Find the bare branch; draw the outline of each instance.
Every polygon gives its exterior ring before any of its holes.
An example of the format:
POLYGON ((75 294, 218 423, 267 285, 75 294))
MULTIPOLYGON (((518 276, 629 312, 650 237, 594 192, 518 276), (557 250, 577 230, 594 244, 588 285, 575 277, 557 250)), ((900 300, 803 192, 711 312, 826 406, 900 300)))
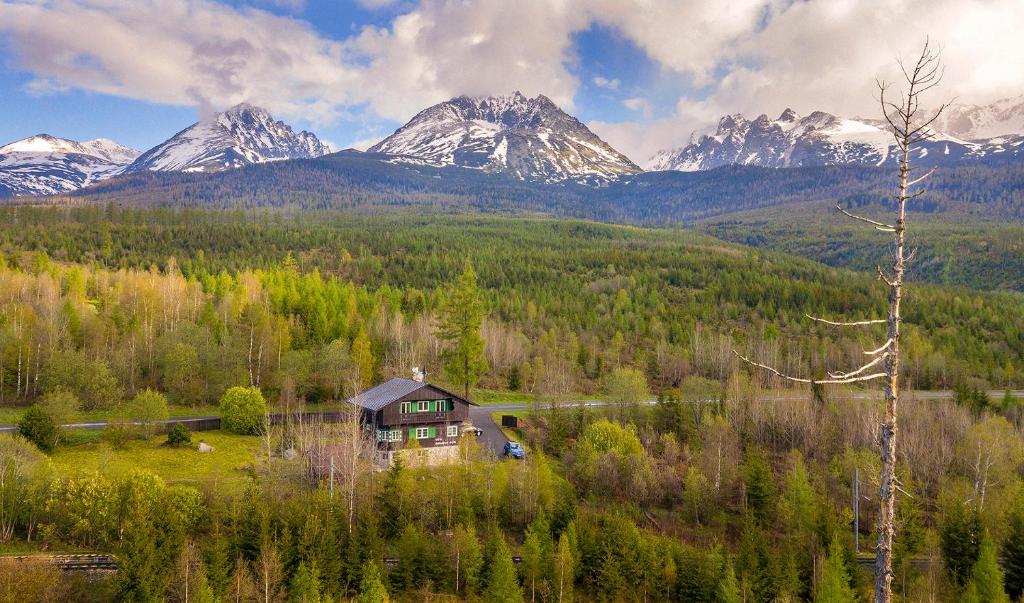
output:
POLYGON ((880 347, 875 350, 864 352, 864 354, 869 356, 876 355, 881 353, 891 346, 893 342, 893 338, 890 338, 880 347))
POLYGON ((921 182, 932 175, 936 171, 937 167, 933 167, 921 176, 907 183, 908 188, 917 184, 921 182))
POLYGON ((888 321, 885 319, 872 319, 857 321, 834 321, 805 314, 806 317, 811 320, 834 326, 857 326, 877 324, 882 324, 888 321))
POLYGON ((891 287, 895 287, 895 282, 888 277, 886 275, 882 270, 880 266, 876 266, 879 278, 881 280, 891 287))
POLYGON ((853 219, 858 220, 873 225, 875 228, 884 232, 895 232, 895 227, 891 225, 880 222, 854 214, 844 209, 840 205, 836 204, 836 209, 845 215, 853 219))
POLYGON ((828 379, 818 380, 794 377, 785 374, 772 367, 751 360, 741 355, 733 349, 733 353, 741 360, 753 366, 766 370, 779 377, 785 380, 794 382, 812 384, 812 383, 825 384, 846 384, 867 381, 885 377, 885 372, 856 377, 837 379, 828 379))
POLYGON ((834 379, 847 379, 861 374, 871 367, 876 365, 884 359, 884 356, 880 356, 853 371, 845 373, 835 372, 828 372, 829 376, 834 379))

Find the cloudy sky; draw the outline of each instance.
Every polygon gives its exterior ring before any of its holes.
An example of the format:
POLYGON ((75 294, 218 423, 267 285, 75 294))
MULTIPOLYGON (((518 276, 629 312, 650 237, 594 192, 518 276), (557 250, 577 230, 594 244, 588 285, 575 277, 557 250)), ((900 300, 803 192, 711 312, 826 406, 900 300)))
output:
POLYGON ((776 115, 789 106, 802 113, 818 109, 851 116, 875 116, 874 78, 894 78, 894 58, 912 54, 928 35, 942 47, 948 71, 940 95, 975 105, 1024 93, 1024 1, 1015 0, 4 0, 0 4, 0 143, 42 132, 77 139, 108 137, 143 150, 158 143, 204 115, 245 100, 266 107, 279 119, 314 132, 337 147, 362 147, 385 136, 422 108, 459 94, 544 93, 639 163, 658 149, 685 143, 693 130, 702 130, 726 113, 776 115))

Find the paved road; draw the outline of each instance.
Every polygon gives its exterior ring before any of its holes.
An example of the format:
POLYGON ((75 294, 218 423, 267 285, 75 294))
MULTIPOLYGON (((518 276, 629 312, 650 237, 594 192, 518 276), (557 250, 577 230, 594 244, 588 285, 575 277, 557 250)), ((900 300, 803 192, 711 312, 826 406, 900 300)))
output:
MULTIPOLYGON (((488 437, 488 441, 495 445, 501 439, 496 450, 500 453, 506 439, 490 417, 492 412, 524 410, 530 406, 520 403, 502 404, 471 407, 470 414, 473 423, 485 432, 481 437, 488 437)), ((949 399, 953 397, 953 391, 916 391, 911 394, 918 399, 927 400, 949 399)), ((66 424, 63 428, 72 429, 100 430, 107 427, 109 423, 102 421, 94 421, 66 424)), ((183 423, 187 424, 220 418, 215 416, 176 418, 161 422, 162 424, 183 423)), ((882 399, 883 393, 879 392, 858 392, 849 394, 842 399, 882 399)), ((793 395, 763 396, 761 400, 766 402, 805 399, 807 396, 793 395)), ((582 404, 588 407, 600 407, 609 404, 603 401, 566 401, 561 404, 566 407, 582 404)), ((1004 396, 1005 390, 993 390, 988 392, 990 398, 997 400, 1004 396)), ((0 424, 0 432, 14 432, 18 426, 11 424, 0 424)), ((1024 397, 1024 390, 1012 390, 1011 394, 1018 398, 1024 397)), ((645 402, 652 405, 658 402, 655 398, 645 402)), ((536 408, 546 408, 545 404, 538 404, 536 408)))
POLYGON ((524 409, 526 405, 504 405, 500 406, 470 406, 470 418, 474 426, 482 430, 479 440, 484 444, 498 457, 502 456, 504 452, 504 445, 507 440, 504 434, 491 417, 491 412, 524 409))

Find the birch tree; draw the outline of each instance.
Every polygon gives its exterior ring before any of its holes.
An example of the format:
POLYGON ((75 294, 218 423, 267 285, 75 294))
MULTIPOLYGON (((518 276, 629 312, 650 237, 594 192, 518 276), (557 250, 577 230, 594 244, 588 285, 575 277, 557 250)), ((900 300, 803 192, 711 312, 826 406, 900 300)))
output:
POLYGON ((737 353, 740 359, 787 381, 808 384, 847 384, 883 380, 886 410, 879 428, 881 467, 876 555, 875 603, 888 603, 892 600, 893 544, 895 533, 895 504, 899 482, 895 474, 896 460, 897 412, 899 402, 901 306, 906 266, 913 256, 906 252, 907 204, 926 192, 920 186, 936 169, 912 177, 912 154, 919 144, 932 136, 931 126, 942 114, 949 103, 942 104, 929 116, 920 105, 922 96, 941 82, 943 69, 939 55, 927 40, 913 65, 898 61, 905 82, 894 99, 892 84, 878 80, 880 107, 894 139, 898 165, 898 181, 895 197, 895 220, 890 223, 855 214, 837 204, 836 209, 850 219, 867 224, 876 230, 892 236, 893 253, 891 268, 876 267, 878 278, 888 289, 888 317, 855 320, 831 319, 806 315, 811 321, 839 328, 886 325, 885 343, 864 353, 867 359, 863 365, 848 371, 828 372, 825 379, 802 378, 789 375, 769 365, 754 361, 737 353))

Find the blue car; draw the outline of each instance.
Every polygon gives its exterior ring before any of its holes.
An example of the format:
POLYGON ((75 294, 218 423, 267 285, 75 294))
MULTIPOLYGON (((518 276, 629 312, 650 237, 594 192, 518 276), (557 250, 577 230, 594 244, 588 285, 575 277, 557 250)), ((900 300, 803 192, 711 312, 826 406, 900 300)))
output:
POLYGON ((509 456, 515 459, 524 459, 525 455, 525 451, 521 445, 517 442, 509 441, 504 444, 504 452, 505 456, 509 456))

